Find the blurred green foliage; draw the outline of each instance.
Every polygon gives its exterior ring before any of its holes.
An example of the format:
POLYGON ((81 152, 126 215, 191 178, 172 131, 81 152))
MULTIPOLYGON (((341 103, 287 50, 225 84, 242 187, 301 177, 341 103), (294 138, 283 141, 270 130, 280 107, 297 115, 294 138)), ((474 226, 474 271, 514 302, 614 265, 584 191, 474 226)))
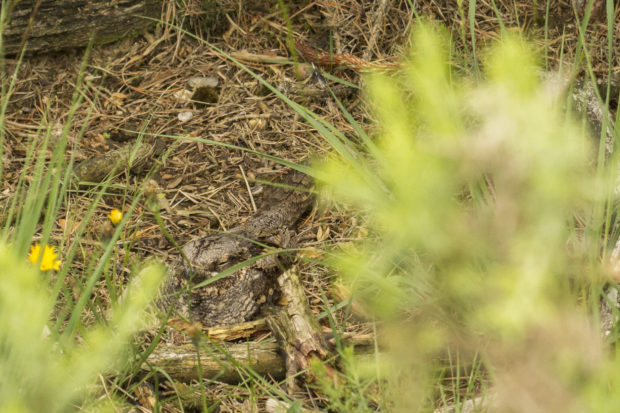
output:
POLYGON ((90 403, 88 410, 113 411, 110 399, 98 404, 94 403, 95 386, 98 375, 122 367, 128 360, 122 354, 131 342, 131 335, 143 327, 142 315, 146 306, 155 295, 163 276, 163 271, 157 267, 148 267, 136 274, 123 296, 108 314, 107 321, 82 331, 79 337, 64 338, 54 334, 48 326, 56 304, 53 300, 49 285, 49 273, 42 273, 24 259, 16 256, 14 248, 0 244, 0 366, 0 412, 59 412, 76 409, 83 403, 90 403))
POLYGON ((601 267, 592 266, 585 243, 599 245, 600 239, 587 239, 577 217, 591 210, 597 183, 592 165, 593 145, 562 105, 568 83, 543 81, 532 47, 517 36, 503 38, 483 56, 485 79, 479 82, 456 73, 449 63, 449 41, 442 31, 429 24, 418 24, 413 33, 413 46, 404 63, 403 75, 374 74, 366 78, 368 97, 378 121, 377 147, 368 149, 368 159, 333 156, 329 161, 316 165, 317 174, 333 197, 365 212, 371 235, 365 243, 346 246, 334 262, 339 274, 354 287, 356 296, 380 322, 379 341, 389 352, 385 362, 365 369, 375 375, 378 368, 389 381, 387 398, 398 411, 426 410, 436 388, 430 379, 441 355, 450 347, 466 355, 482 354, 494 389, 495 402, 499 411, 579 411, 587 405, 585 394, 603 384, 599 370, 604 364, 597 327, 577 306, 576 284, 601 280, 601 267))

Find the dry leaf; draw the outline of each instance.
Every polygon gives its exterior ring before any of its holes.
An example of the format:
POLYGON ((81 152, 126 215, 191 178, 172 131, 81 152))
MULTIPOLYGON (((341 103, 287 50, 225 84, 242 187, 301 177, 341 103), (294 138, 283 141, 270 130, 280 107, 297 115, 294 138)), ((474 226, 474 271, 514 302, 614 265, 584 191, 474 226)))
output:
POLYGON ((112 94, 108 100, 112 103, 117 106, 121 106, 126 98, 128 97, 125 94, 118 92, 112 94))
POLYGON ((329 226, 324 226, 326 227, 320 226, 319 227, 317 231, 317 240, 320 242, 324 241, 328 236, 330 232, 330 230, 329 226))

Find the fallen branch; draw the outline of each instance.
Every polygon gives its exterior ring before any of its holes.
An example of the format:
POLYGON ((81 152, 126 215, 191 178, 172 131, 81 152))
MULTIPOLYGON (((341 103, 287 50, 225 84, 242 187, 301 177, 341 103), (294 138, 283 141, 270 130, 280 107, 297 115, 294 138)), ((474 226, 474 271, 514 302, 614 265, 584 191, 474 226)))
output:
POLYGON ((2 2, 10 14, 3 28, 3 52, 7 54, 19 54, 25 44, 29 52, 40 51, 44 52, 86 46, 94 38, 96 44, 108 43, 149 28, 155 25, 155 19, 160 15, 162 6, 165 2, 161 0, 91 0, 87 2, 72 0, 23 0, 11 2, 2 2))
POLYGON ((286 302, 286 306, 268 308, 266 321, 280 344, 286 357, 286 367, 287 385, 289 394, 293 394, 295 387, 294 377, 296 377, 298 372, 309 369, 311 359, 324 360, 328 354, 319 325, 309 307, 304 289, 299 279, 298 267, 294 266, 282 274, 278 279, 282 295, 282 300, 286 302))
MULTIPOLYGON (((239 344, 221 345, 222 351, 210 344, 202 345, 200 352, 200 363, 201 375, 203 379, 215 380, 227 383, 238 383, 244 375, 240 372, 239 365, 242 369, 250 368, 259 375, 271 377, 276 380, 282 380, 285 375, 285 368, 283 360, 279 353, 279 344, 274 342, 248 342, 239 344)), ((190 382, 199 378, 198 369, 198 354, 195 347, 191 344, 181 345, 160 345, 151 353, 142 367, 144 371, 161 370, 175 380, 183 382, 190 382)))
POLYGON ((211 339, 221 341, 234 341, 243 338, 247 338, 261 331, 267 331, 268 327, 264 318, 232 325, 207 328, 205 332, 211 339))
MULTIPOLYGON (((200 361, 203 378, 216 380, 229 383, 235 383, 241 380, 241 375, 236 365, 252 368, 258 374, 271 377, 277 380, 284 378, 285 374, 289 379, 289 391, 294 389, 293 377, 300 371, 308 369, 310 362, 313 358, 324 360, 328 353, 318 324, 308 305, 306 297, 298 275, 298 270, 295 266, 282 274, 278 279, 286 305, 270 307, 267 311, 268 315, 266 320, 260 320, 223 327, 214 327, 203 330, 209 337, 221 340, 246 337, 267 324, 277 338, 279 342, 251 342, 239 344, 221 345, 224 351, 220 351, 213 345, 207 345, 200 351, 200 361), (286 354, 286 364, 280 353, 280 348, 286 354)), ((187 382, 198 378, 198 357, 194 346, 190 344, 180 346, 170 345, 160 345, 147 359, 144 369, 160 369, 176 380, 187 382)))

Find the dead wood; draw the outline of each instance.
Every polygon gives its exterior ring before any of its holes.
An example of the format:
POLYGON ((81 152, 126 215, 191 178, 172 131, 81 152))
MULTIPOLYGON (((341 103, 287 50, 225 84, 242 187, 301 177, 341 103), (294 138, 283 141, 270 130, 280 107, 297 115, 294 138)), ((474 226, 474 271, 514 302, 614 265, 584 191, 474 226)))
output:
MULTIPOLYGON (((279 308, 270 308, 270 314, 277 313, 268 324, 277 330, 278 342, 252 341, 238 344, 222 343, 218 344, 223 351, 219 350, 216 345, 206 344, 201 347, 200 360, 203 379, 211 379, 228 383, 237 383, 240 379, 239 371, 234 366, 250 367, 258 374, 280 380, 308 367, 312 358, 323 359, 328 355, 322 335, 313 316, 302 317, 297 313, 300 309, 296 304, 291 307, 287 305, 279 308)), ((198 379, 198 359, 195 347, 191 344, 160 344, 153 352, 141 368, 146 371, 156 369, 164 371, 173 379, 185 383, 198 379)), ((266 330, 267 325, 266 318, 235 325, 201 329, 210 340, 225 341, 248 337, 258 332, 266 330)), ((375 357, 372 337, 346 337, 346 342, 355 347, 359 357, 371 356, 375 357)), ((287 291, 289 287, 283 285, 283 289, 287 291)), ((289 274, 283 277, 288 280, 289 274)))
MULTIPOLYGON (((285 371, 284 361, 279 353, 279 344, 274 342, 250 342, 238 344, 222 345, 224 351, 220 351, 212 345, 206 344, 201 346, 200 353, 200 363, 201 375, 203 379, 215 380, 227 383, 238 383, 243 377, 236 365, 246 368, 250 368, 259 375, 271 377, 276 380, 284 379, 285 371)), ((147 370, 157 369, 164 372, 174 379, 183 382, 188 382, 199 379, 198 360, 198 354, 195 347, 191 344, 184 345, 159 345, 148 358, 142 369, 147 370)))
MULTIPOLYGON (((614 121, 610 112, 605 108, 605 104, 599 100, 599 96, 605 99, 604 94, 597 90, 598 86, 589 80, 577 82, 572 92, 572 98, 574 106, 578 113, 586 119, 592 133, 594 137, 604 139, 605 143, 605 153, 608 157, 613 151, 615 138, 614 133, 614 121)), ((612 90, 612 97, 618 95, 613 93, 618 90, 612 90)), ((617 89, 616 85, 612 83, 612 88, 617 89)))
POLYGON ((294 379, 298 372, 309 369, 311 359, 324 360, 328 354, 319 325, 310 309, 304 289, 300 282, 298 269, 294 266, 280 276, 277 281, 281 289, 282 301, 287 303, 282 307, 271 307, 267 313, 267 323, 279 342, 286 357, 286 371, 289 394, 293 394, 296 389, 294 379))
POLYGON ((196 338, 201 332, 211 340, 215 342, 232 342, 241 339, 245 339, 256 336, 260 333, 264 333, 270 331, 264 318, 236 324, 211 327, 205 327, 199 322, 190 323, 180 318, 176 317, 167 320, 167 325, 175 330, 172 337, 180 337, 181 343, 187 343, 187 337, 192 338, 196 338), (181 336, 175 334, 177 331, 181 336))
POLYGON ((211 327, 204 330, 205 334, 212 340, 225 341, 232 341, 250 337, 261 331, 267 331, 268 329, 265 318, 232 325, 211 327))
POLYGON ((21 52, 23 41, 27 41, 27 50, 31 52, 38 51, 52 51, 74 47, 86 46, 92 38, 99 44, 117 40, 128 35, 137 33, 154 25, 155 21, 143 17, 159 18, 164 0, 91 0, 87 2, 80 0, 22 0, 15 3, 3 33, 3 47, 6 54, 15 54, 21 52))

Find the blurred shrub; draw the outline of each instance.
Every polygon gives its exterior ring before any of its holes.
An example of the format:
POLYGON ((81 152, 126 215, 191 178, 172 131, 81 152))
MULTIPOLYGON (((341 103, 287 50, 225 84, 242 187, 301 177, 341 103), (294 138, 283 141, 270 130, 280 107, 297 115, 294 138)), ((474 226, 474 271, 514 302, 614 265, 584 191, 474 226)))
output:
POLYGON ((106 326, 101 324, 80 332, 80 336, 63 339, 47 327, 55 304, 50 297, 48 277, 50 273, 42 273, 15 255, 13 249, 0 244, 0 357, 0 412, 60 412, 78 408, 83 403, 91 403, 89 410, 111 409, 110 405, 92 404, 97 392, 93 390, 98 374, 122 367, 126 359, 121 354, 130 342, 130 336, 142 327, 143 310, 155 295, 163 274, 160 268, 148 267, 137 274, 120 302, 111 309, 106 326))
POLYGON ((600 275, 588 263, 599 259, 585 256, 583 229, 575 225, 574 215, 587 210, 595 182, 590 160, 590 143, 562 108, 563 88, 542 82, 532 47, 515 36, 503 39, 485 55, 485 79, 480 83, 458 75, 449 67, 449 44, 442 32, 432 26, 420 23, 414 32, 411 51, 406 60, 404 74, 395 76, 376 74, 367 78, 369 99, 380 124, 375 147, 368 148, 369 158, 358 162, 335 157, 317 167, 318 175, 335 198, 365 212, 372 233, 366 243, 346 246, 335 263, 339 273, 381 323, 380 342, 389 352, 387 361, 379 367, 390 383, 385 388, 391 401, 401 411, 416 411, 426 408, 434 388, 429 379, 440 355, 447 348, 457 348, 466 355, 481 352, 492 377, 497 411, 583 411, 592 388, 603 389, 599 372, 603 360, 597 330, 576 307, 575 283, 600 275))

